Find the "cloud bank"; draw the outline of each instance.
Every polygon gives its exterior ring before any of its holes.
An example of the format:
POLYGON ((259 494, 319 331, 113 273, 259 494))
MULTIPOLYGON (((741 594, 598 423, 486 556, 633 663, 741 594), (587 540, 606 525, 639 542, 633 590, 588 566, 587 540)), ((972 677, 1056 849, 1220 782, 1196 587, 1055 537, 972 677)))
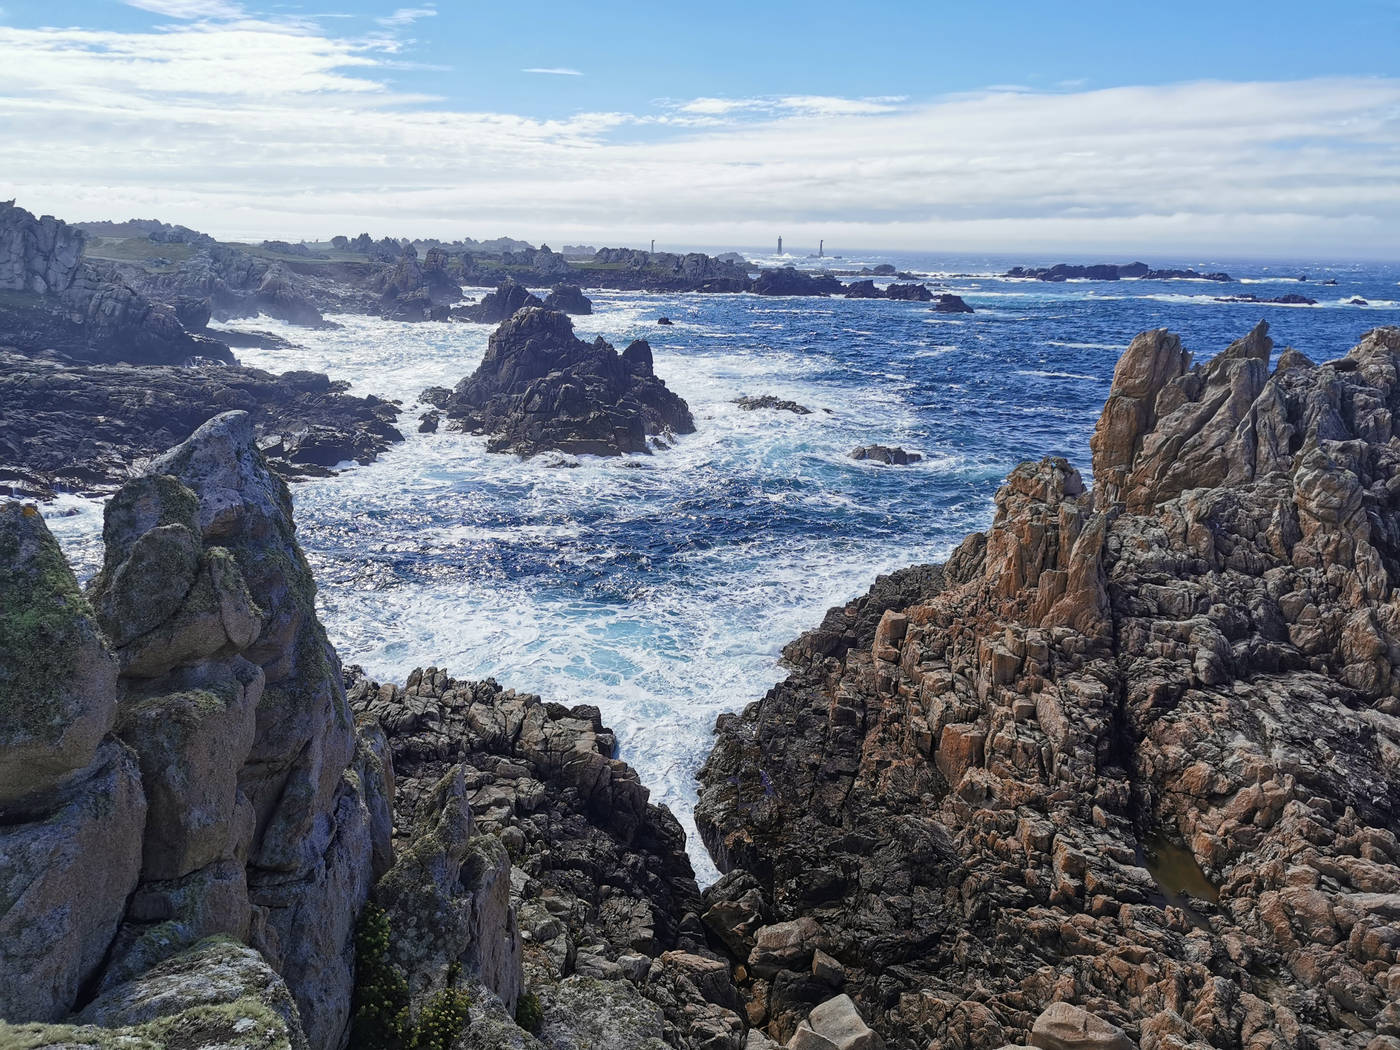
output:
POLYGON ((0 28, 0 146, 6 159, 1 195, 68 218, 153 216, 236 237, 321 237, 343 232, 489 236, 708 244, 767 243, 779 232, 790 241, 930 249, 1161 249, 1385 255, 1400 241, 1400 79, 1337 78, 1255 83, 1214 82, 1037 93, 1012 86, 937 100, 801 95, 654 101, 629 112, 582 112, 547 120, 508 112, 468 112, 393 87, 391 71, 405 63, 394 29, 431 14, 431 7, 404 8, 386 17, 380 36, 337 38, 313 23, 256 19, 225 0, 133 0, 133 5, 176 20, 149 32, 0 28))

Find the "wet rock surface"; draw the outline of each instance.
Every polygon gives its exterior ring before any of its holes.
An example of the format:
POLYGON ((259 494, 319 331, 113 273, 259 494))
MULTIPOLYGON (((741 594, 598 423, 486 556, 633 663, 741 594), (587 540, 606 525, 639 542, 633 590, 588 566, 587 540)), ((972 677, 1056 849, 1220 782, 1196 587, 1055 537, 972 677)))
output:
POLYGON ((941 293, 934 298, 933 311, 941 313, 972 313, 975 311, 961 297, 950 293, 941 293))
POLYGON ((812 413, 811 409, 793 401, 779 398, 775 395, 742 396, 733 402, 745 411, 782 411, 800 415, 807 415, 812 413))
POLYGON ((592 303, 582 292, 579 286, 570 284, 556 284, 545 299, 544 304, 547 308, 574 315, 592 315, 592 303))
POLYGON ((860 461, 869 461, 889 465, 906 465, 921 462, 923 458, 921 454, 907 451, 902 448, 880 445, 859 446, 850 453, 850 458, 860 461))
POLYGON ((527 307, 541 308, 547 305, 524 286, 509 278, 498 286, 495 291, 487 293, 479 303, 455 308, 452 313, 453 317, 480 323, 498 324, 510 318, 518 311, 527 307))
POLYGON ((398 406, 371 396, 357 398, 319 372, 289 372, 279 376, 250 368, 216 365, 188 368, 124 365, 85 365, 54 358, 34 358, 0 349, 0 487, 22 494, 45 497, 58 490, 103 491, 124 482, 142 457, 150 457, 189 437, 200 425, 224 411, 248 411, 261 449, 275 469, 285 477, 323 475, 341 461, 369 462, 403 437, 396 427, 398 406))
POLYGON ((790 267, 762 271, 753 282, 750 290, 755 294, 769 296, 823 296, 845 293, 846 287, 840 280, 828 273, 813 273, 790 267))
POLYGON ((1400 700, 1400 613, 1400 460, 1392 421, 1400 410, 1400 329, 1374 330, 1342 358, 1319 365, 1288 349, 1270 371, 1271 342, 1263 325, 1202 366, 1167 331, 1144 332, 1122 356, 1093 443, 1094 491, 1061 459, 1019 465, 998 494, 992 528, 967 538, 943 566, 897 573, 785 650, 794 673, 740 715, 723 716, 702 778, 697 823, 725 878, 705 892, 705 920, 739 965, 746 1017, 782 1043, 840 987, 890 1047, 1045 1047, 1392 1048, 1397 1037, 1400 928, 1400 700))
POLYGON ((492 335, 480 367, 450 392, 440 388, 423 392, 423 399, 441 411, 451 428, 490 435, 488 449, 530 455, 549 450, 580 454, 613 455, 650 452, 649 438, 691 433, 696 429, 688 405, 654 374, 651 347, 643 340, 634 341, 620 354, 600 337, 590 344, 576 338, 567 315, 529 306, 507 319, 492 335))

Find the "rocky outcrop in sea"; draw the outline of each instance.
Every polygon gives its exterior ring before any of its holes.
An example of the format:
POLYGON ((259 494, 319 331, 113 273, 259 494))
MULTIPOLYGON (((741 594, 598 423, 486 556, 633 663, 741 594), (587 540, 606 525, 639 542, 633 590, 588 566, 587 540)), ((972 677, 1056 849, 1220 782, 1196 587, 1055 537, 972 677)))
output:
POLYGON ((716 746, 702 772, 697 824, 724 877, 705 892, 705 923, 730 949, 749 1022, 783 1041, 839 987, 891 1047, 1181 1048, 1391 1050, 1400 1032, 1400 469, 1400 328, 1372 330, 1345 356, 1319 364, 1289 349, 1270 368, 1272 344, 1264 325, 1202 365, 1165 329, 1142 333, 1123 355, 1093 441, 1093 490, 1063 458, 1021 464, 998 493, 992 527, 965 539, 944 565, 917 567, 884 579, 785 650, 794 671, 760 701, 718 721, 716 746))
POLYGON ((644 339, 632 342, 620 354, 600 337, 590 344, 578 339, 566 314, 529 306, 509 317, 492 335, 480 367, 450 391, 440 387, 423 392, 423 400, 441 411, 453 429, 490 435, 488 449, 530 455, 549 450, 580 454, 613 455, 650 452, 652 439, 694 432, 695 426, 688 405, 654 374, 651 348, 644 339))
POLYGON ((813 273, 790 267, 764 270, 754 280, 750 289, 755 294, 769 296, 824 296, 844 293, 847 287, 836 277, 828 273, 813 273))
POLYGON ((10 202, 0 202, 0 330, 6 343, 29 354, 55 350, 81 361, 181 364, 197 357, 230 362, 234 359, 227 346, 212 339, 187 333, 173 307, 150 301, 113 270, 84 260, 86 236, 82 230, 49 216, 39 218, 10 202))
POLYGON ((1233 279, 1224 272, 1201 273, 1192 269, 1153 268, 1142 262, 1135 262, 1128 264, 1100 264, 1084 265, 1060 263, 1049 267, 1014 267, 1002 276, 1013 278, 1026 278, 1058 283, 1067 280, 1088 280, 1109 281, 1123 279, 1173 280, 1205 280, 1219 282, 1229 282, 1233 279))
POLYGON ((499 324, 511 317, 520 310, 528 307, 541 308, 547 305, 524 286, 508 277, 492 292, 488 292, 478 303, 453 308, 452 317, 480 323, 499 324))
POLYGON ((181 368, 155 366, 79 364, 53 357, 31 357, 0 348, 0 491, 49 498, 57 491, 110 491, 129 478, 134 464, 183 441, 214 416, 233 409, 247 411, 261 449, 275 471, 287 479, 326 475, 342 461, 370 462, 403 436, 396 427, 398 406, 371 395, 361 397, 345 393, 347 385, 315 372, 297 371, 275 375, 256 369, 220 364, 181 368))
POLYGON ((550 309, 573 315, 591 315, 593 311, 591 301, 582 292, 578 285, 570 284, 556 284, 545 298, 543 305, 550 309))

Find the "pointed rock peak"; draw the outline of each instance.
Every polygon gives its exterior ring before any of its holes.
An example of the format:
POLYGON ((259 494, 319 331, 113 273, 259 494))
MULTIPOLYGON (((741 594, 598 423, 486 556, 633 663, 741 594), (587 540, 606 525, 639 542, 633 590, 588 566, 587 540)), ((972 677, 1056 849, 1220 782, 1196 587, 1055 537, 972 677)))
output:
POLYGON ((172 475, 194 492, 199 501, 199 525, 206 540, 232 536, 244 531, 261 536, 275 526, 291 530, 291 498, 284 482, 271 472, 256 445, 250 414, 241 410, 224 413, 204 423, 187 440, 151 462, 149 475, 172 475))
POLYGON ((1183 373, 1190 366, 1191 354, 1183 349, 1179 337, 1165 328, 1142 332, 1135 337, 1116 365, 1110 394, 1143 399, 1153 399, 1167 382, 1183 373))
POLYGON ((653 352, 646 339, 638 339, 629 344, 622 353, 622 357, 629 370, 635 374, 644 375, 653 375, 653 352))
POLYGON ((1267 362, 1272 354, 1273 340, 1268 336, 1269 324, 1261 319, 1248 334, 1232 343, 1228 348, 1218 356, 1222 359, 1257 359, 1267 362))

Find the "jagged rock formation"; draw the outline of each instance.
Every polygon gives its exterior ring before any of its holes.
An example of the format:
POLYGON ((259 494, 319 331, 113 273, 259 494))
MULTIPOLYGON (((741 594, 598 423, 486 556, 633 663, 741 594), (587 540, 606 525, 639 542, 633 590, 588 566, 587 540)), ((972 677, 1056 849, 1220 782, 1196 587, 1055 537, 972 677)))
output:
POLYGON ((592 315, 592 303, 582 292, 579 286, 570 284, 556 284, 546 297, 543 304, 546 308, 574 315, 592 315))
POLYGON ((455 308, 452 312, 452 317, 480 323, 498 324, 508 319, 520 310, 530 307, 541 308, 547 305, 524 286, 507 277, 494 292, 487 293, 479 303, 455 308))
POLYGON ((847 288, 840 280, 828 273, 812 273, 791 267, 761 271, 749 290, 756 294, 768 296, 824 296, 843 293, 847 288))
POLYGON ((189 335, 171 307, 149 301, 110 269, 101 269, 84 260, 85 233, 51 216, 38 218, 11 202, 0 202, 0 342, 30 353, 52 350, 86 361, 176 364, 200 357, 232 362, 228 347, 209 338, 189 335))
POLYGON ((380 295, 380 313, 390 320, 419 321, 448 319, 450 304, 462 299, 460 282, 449 272, 449 255, 439 247, 427 251, 420 265, 416 250, 411 244, 406 246, 396 262, 384 268, 370 280, 369 287, 380 295))
POLYGON ((1282 305, 1317 305, 1317 300, 1297 293, 1288 293, 1274 297, 1261 297, 1252 293, 1229 296, 1214 297, 1217 302, 1251 303, 1282 305))
POLYGON ((398 407, 371 395, 363 398, 344 393, 346 384, 333 382, 320 373, 290 372, 278 377, 256 369, 213 365, 183 369, 126 365, 78 365, 45 358, 31 358, 0 349, 0 489, 48 497, 57 489, 85 491, 112 489, 128 478, 135 460, 155 455, 189 437, 202 424, 221 412, 238 409, 249 412, 263 453, 283 477, 323 475, 344 459, 368 462, 403 437, 395 427, 398 407))
POLYGON ((530 455, 550 449, 573 453, 607 455, 650 452, 648 437, 691 433, 696 429, 687 404, 654 375, 651 349, 644 340, 634 341, 620 354, 600 337, 589 345, 576 337, 567 315, 529 306, 507 319, 491 336, 481 366, 450 392, 440 387, 423 392, 422 399, 442 411, 454 429, 491 434, 488 449, 530 455))
POLYGON ((844 297, 849 298, 885 298, 893 300, 928 302, 933 300, 934 296, 923 283, 891 284, 883 289, 877 288, 872 280, 862 280, 844 286, 844 297))
POLYGON ((485 984, 513 1011, 521 986, 520 953, 523 940, 524 980, 545 1010, 543 1038, 548 1045, 595 1045, 582 1037, 589 1031, 610 1032, 628 1014, 637 1043, 688 1048, 741 1047, 744 1028, 727 963, 709 948, 699 916, 700 900, 679 825, 666 808, 652 805, 635 772, 614 756, 616 742, 593 706, 566 707, 503 689, 494 682, 457 682, 433 667, 412 673, 405 687, 378 685, 351 668, 349 696, 356 711, 378 723, 387 736, 396 776, 396 829, 402 841, 429 842, 436 851, 458 850, 471 858, 462 866, 472 880, 473 910, 451 921, 423 923, 448 909, 423 905, 419 881, 386 876, 375 893, 403 930, 400 961, 407 973, 441 973, 451 957, 470 957, 485 984), (519 919, 520 940, 500 939, 508 906, 519 919), (452 828, 442 828, 442 813, 456 812, 452 828), (437 823, 434 836, 423 835, 424 821, 437 823), (444 796, 460 800, 457 810, 443 805, 444 796))
POLYGON ((781 1040, 839 984, 891 1047, 1043 1047, 1393 1050, 1400 1038, 1400 466, 1394 421, 1400 411, 1400 328, 1371 331, 1344 358, 1319 365, 1288 349, 1270 373, 1271 342, 1263 325, 1202 366, 1165 330, 1141 334, 1122 357, 1093 442, 1094 491, 1061 459, 1021 464, 998 494, 992 527, 965 540, 945 564, 896 575, 786 650, 795 672, 741 715, 720 718, 717 744, 703 772, 697 823, 725 877, 707 892, 705 921, 741 963, 747 1017, 781 1040))
MULTIPOLYGON (((357 735, 342 686, 339 663, 315 614, 313 579, 294 538, 289 491, 262 460, 248 414, 234 411, 211 420, 114 495, 105 512, 103 566, 84 599, 35 508, 10 503, 0 513, 0 571, 7 573, 0 666, 6 762, 0 808, 0 851, 9 888, 0 899, 0 1015, 11 1021, 54 1021, 79 1010, 77 1021, 138 1027, 189 1009, 190 997, 173 996, 150 1010, 105 1007, 147 998, 138 982, 160 984, 163 964, 216 977, 197 957, 215 936, 254 946, 272 969, 261 982, 297 1003, 283 1018, 314 1048, 340 1047, 349 1015, 353 918, 389 857, 389 782, 372 740, 357 735)), ((241 979, 210 995, 225 1006, 250 994, 241 979)), ((230 1020, 226 1011, 190 1020, 202 1034, 230 1020)))

